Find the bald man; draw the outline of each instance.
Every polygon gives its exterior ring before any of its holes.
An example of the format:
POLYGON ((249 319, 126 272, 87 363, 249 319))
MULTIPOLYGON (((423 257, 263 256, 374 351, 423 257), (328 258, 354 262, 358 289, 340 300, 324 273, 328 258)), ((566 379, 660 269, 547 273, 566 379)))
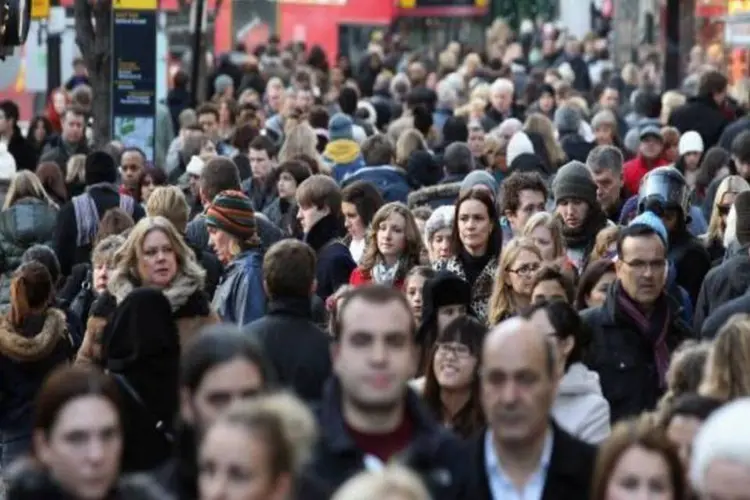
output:
POLYGON ((472 442, 474 463, 470 469, 474 471, 469 498, 484 499, 563 500, 588 498, 596 450, 591 446, 570 436, 551 419, 550 412, 555 397, 558 379, 557 362, 557 347, 551 331, 542 331, 541 325, 520 317, 515 317, 499 324, 487 335, 482 351, 480 373, 480 398, 488 426, 487 430, 472 442))

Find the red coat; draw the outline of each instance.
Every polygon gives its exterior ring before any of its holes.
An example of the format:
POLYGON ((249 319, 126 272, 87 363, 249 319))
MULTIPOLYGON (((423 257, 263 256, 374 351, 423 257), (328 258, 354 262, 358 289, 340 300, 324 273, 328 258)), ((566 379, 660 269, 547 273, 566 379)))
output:
MULTIPOLYGON (((354 286, 357 286, 372 283, 372 278, 370 272, 363 270, 358 266, 351 272, 349 283, 354 286)), ((394 283, 394 287, 402 290, 404 285, 404 280, 398 280, 394 283)))
POLYGON ((623 180, 628 196, 638 195, 641 180, 651 169, 668 165, 669 163, 665 160, 661 158, 657 159, 652 167, 648 168, 640 153, 637 157, 627 162, 623 166, 623 180))

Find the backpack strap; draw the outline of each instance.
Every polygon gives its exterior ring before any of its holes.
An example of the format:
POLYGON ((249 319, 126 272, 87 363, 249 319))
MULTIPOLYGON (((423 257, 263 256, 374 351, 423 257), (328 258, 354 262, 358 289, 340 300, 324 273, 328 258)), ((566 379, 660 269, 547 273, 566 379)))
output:
POLYGON ((125 376, 117 373, 109 372, 115 381, 136 404, 141 411, 153 424, 154 429, 169 443, 174 443, 174 437, 167 427, 163 420, 156 417, 143 400, 136 390, 129 382, 125 376))
POLYGON ((98 229, 99 218, 96 205, 92 197, 87 192, 72 198, 72 202, 76 221, 77 235, 77 246, 81 247, 90 244, 94 239, 98 229))

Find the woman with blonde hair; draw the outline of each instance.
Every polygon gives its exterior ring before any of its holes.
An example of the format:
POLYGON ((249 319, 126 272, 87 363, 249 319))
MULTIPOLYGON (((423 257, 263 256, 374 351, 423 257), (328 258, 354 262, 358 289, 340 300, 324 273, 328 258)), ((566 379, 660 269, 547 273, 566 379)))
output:
POLYGON ((737 314, 730 317, 723 327, 719 329, 718 334, 714 340, 706 363, 704 375, 699 390, 699 394, 726 402, 739 398, 750 396, 750 373, 747 369, 750 364, 750 314, 737 314))
POLYGON ((522 231, 520 236, 530 239, 537 247, 542 257, 543 263, 558 265, 562 268, 572 268, 572 264, 566 256, 565 243, 562 233, 562 228, 559 219, 552 214, 547 212, 537 212, 528 219, 522 231))
POLYGON ((317 160, 320 165, 324 164, 320 160, 320 156, 317 149, 318 138, 310 125, 306 123, 300 123, 289 130, 284 140, 278 155, 278 160, 279 164, 292 160, 296 157, 302 155, 308 156, 317 160))
POLYGON ((669 90, 662 95, 661 102, 661 106, 660 123, 664 126, 669 125, 669 121, 672 111, 685 104, 687 99, 682 93, 674 90, 669 90))
POLYGON ((676 349, 672 355, 666 375, 667 390, 657 405, 657 409, 663 419, 671 410, 675 400, 684 395, 697 393, 704 376, 704 370, 711 348, 711 344, 707 342, 698 342, 691 340, 686 340, 676 349))
POLYGON ((427 151, 427 146, 423 136, 417 129, 410 129, 399 137, 396 143, 396 165, 397 165, 405 169, 410 158, 413 152, 418 151, 427 151))
POLYGON ((717 189, 706 234, 702 235, 701 238, 709 253, 713 262, 724 258, 726 250, 724 243, 724 236, 727 228, 728 217, 737 195, 742 192, 746 191, 750 191, 750 184, 742 177, 738 175, 731 175, 724 178, 720 183, 717 189))
POLYGON ((621 230, 620 226, 608 226, 598 232, 595 239, 594 247, 589 258, 589 262, 593 262, 597 260, 604 259, 612 260, 617 254, 616 244, 621 230))
POLYGON ((82 345, 78 353, 77 362, 87 364, 103 362, 101 350, 103 333, 110 315, 123 300, 134 290, 144 287, 156 288, 162 292, 168 300, 179 331, 180 343, 184 347, 203 326, 219 322, 219 318, 211 308, 208 299, 203 291, 205 272, 197 263, 195 255, 172 224, 165 217, 143 217, 130 232, 122 246, 117 250, 107 284, 107 290, 92 305, 82 345))
POLYGON ((492 296, 490 300, 489 325, 495 325, 506 319, 515 315, 530 305, 534 274, 541 268, 542 256, 540 251, 531 239, 521 237, 512 239, 502 250, 492 296))
POLYGON ((553 123, 548 117, 541 113, 532 113, 527 118, 524 124, 524 130, 527 134, 532 133, 536 134, 542 138, 547 157, 553 170, 556 170, 565 163, 567 158, 565 153, 556 138, 556 131, 553 123))
POLYGON ((85 189, 85 171, 86 155, 82 154, 74 154, 68 160, 66 166, 66 173, 65 182, 69 196, 72 197, 82 194, 85 189))
POLYGON ((0 307, 6 306, 10 301, 10 282, 13 273, 21 263, 22 255, 27 249, 36 244, 52 246, 57 222, 57 207, 47 194, 36 175, 32 171, 25 170, 18 173, 11 182, 3 210, 0 214, 0 271, 2 278, 0 285, 0 307))
POLYGON ((368 283, 378 283, 402 289, 407 275, 412 268, 419 265, 423 242, 415 220, 407 206, 399 202, 393 202, 382 206, 375 214, 369 227, 366 239, 366 246, 359 264, 352 272, 350 278, 350 285, 360 285, 368 283))
POLYGON ((418 476, 408 469, 393 465, 378 471, 364 471, 351 478, 341 486, 333 496, 331 500, 430 500, 431 497, 427 489, 418 476))

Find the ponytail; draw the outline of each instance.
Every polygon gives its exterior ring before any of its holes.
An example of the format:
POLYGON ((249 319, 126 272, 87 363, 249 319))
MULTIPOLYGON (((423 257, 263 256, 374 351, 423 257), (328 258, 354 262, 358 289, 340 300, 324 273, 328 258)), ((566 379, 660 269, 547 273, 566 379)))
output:
POLYGON ((18 275, 12 279, 10 287, 10 299, 11 305, 9 315, 11 324, 15 327, 20 327, 29 314, 31 310, 29 303, 24 275, 18 275))

